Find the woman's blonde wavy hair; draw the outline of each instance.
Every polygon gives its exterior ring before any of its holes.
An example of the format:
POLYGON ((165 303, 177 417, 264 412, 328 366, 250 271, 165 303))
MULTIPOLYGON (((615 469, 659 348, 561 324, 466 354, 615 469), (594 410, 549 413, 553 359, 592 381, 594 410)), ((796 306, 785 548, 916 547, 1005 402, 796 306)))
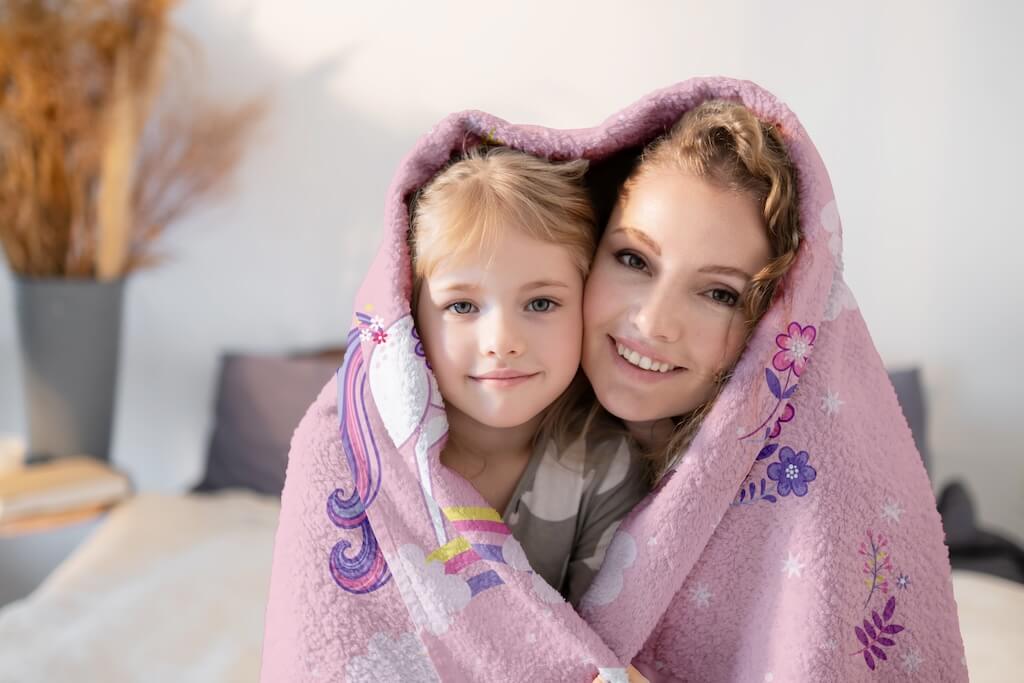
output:
MULTIPOLYGON (((711 99, 684 114, 670 132, 649 144, 619 192, 619 201, 625 199, 638 180, 654 173, 675 170, 695 175, 722 189, 743 193, 753 198, 761 207, 772 256, 768 264, 756 274, 741 295, 739 309, 745 317, 747 342, 755 326, 770 306, 784 277, 794 263, 801 236, 797 171, 775 126, 760 120, 741 103, 711 99)), ((689 413, 673 418, 674 428, 670 438, 647 455, 651 484, 656 483, 681 458, 731 375, 732 368, 725 368, 715 379, 715 388, 710 399, 689 413)), ((587 386, 575 385, 573 410, 563 414, 567 432, 554 431, 557 437, 592 428, 598 416, 605 417, 595 424, 616 423, 597 403, 587 386)))

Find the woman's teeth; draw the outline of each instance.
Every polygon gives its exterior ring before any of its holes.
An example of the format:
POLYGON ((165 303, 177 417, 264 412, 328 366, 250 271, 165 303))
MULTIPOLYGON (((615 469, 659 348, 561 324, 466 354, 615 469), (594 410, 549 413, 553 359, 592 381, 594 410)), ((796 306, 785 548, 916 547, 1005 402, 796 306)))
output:
POLYGON ((655 361, 648 357, 644 356, 633 350, 627 348, 621 344, 617 344, 617 350, 619 355, 631 364, 645 370, 663 373, 673 370, 676 366, 666 363, 655 361))

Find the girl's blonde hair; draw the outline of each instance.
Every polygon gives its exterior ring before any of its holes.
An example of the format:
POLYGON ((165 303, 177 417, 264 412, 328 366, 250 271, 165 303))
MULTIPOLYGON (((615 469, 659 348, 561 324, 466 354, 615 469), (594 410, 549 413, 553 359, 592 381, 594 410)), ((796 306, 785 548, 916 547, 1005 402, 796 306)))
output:
MULTIPOLYGON (((756 274, 741 295, 740 304, 746 323, 745 345, 756 324, 768 309, 783 279, 795 260, 800 240, 799 204, 797 171, 776 128, 771 124, 760 120, 743 104, 722 100, 710 100, 685 113, 670 132, 649 144, 619 193, 621 202, 638 180, 654 173, 674 170, 692 174, 720 188, 752 197, 761 208, 772 257, 768 264, 756 274)), ((688 414, 673 418, 675 425, 669 440, 647 455, 652 483, 656 483, 679 459, 694 437, 731 374, 731 367, 717 375, 712 397, 688 414)), ((591 422, 599 407, 588 411, 586 422, 591 422)), ((576 399, 585 399, 582 390, 576 399)))
MULTIPOLYGON (((444 259, 464 257, 471 252, 486 253, 502 229, 518 229, 529 237, 567 249, 584 280, 589 272, 596 246, 596 232, 594 211, 583 181, 589 163, 585 160, 552 162, 512 148, 496 146, 473 148, 441 171, 417 193, 412 202, 409 238, 413 270, 412 309, 415 313, 422 283, 444 259)), ((575 392, 567 389, 545 412, 534 442, 551 437, 574 401, 575 392)), ((579 372, 569 389, 576 387, 582 379, 579 372)), ((557 429, 560 435, 568 434, 565 429, 557 429)))
POLYGON ((530 237, 567 248, 583 278, 588 274, 596 244, 593 210, 582 181, 589 164, 584 160, 553 162, 507 147, 476 147, 445 168, 417 193, 412 205, 410 237, 415 293, 422 281, 445 259, 461 257, 474 250, 484 253, 503 228, 514 227, 530 237))

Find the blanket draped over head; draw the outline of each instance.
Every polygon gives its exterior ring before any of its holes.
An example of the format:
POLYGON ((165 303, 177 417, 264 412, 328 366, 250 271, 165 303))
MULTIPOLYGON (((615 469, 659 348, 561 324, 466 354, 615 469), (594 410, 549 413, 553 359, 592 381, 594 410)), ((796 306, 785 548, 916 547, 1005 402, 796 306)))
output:
POLYGON ((567 131, 512 124, 477 110, 450 115, 424 136, 401 164, 387 197, 384 241, 358 294, 345 364, 312 405, 293 437, 274 555, 262 669, 263 681, 591 681, 599 672, 607 681, 624 681, 630 662, 651 680, 750 681, 967 680, 948 560, 932 490, 886 372, 842 274, 840 219, 829 178, 819 155, 795 115, 772 95, 751 82, 716 78, 690 80, 651 94, 592 129, 567 131), (468 483, 438 460, 447 431, 443 403, 410 314, 411 271, 407 245, 408 199, 456 153, 475 142, 508 146, 552 159, 586 158, 592 165, 653 140, 699 102, 720 98, 738 101, 778 128, 798 169, 803 238, 795 264, 685 456, 621 525, 578 613, 535 573, 499 516, 468 483))

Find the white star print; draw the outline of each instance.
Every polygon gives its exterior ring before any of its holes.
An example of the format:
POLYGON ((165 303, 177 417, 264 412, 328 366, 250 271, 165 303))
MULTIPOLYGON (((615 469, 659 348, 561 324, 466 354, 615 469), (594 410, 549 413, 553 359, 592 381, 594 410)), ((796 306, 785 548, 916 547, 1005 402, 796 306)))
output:
POLYGON ((801 579, 801 572, 804 567, 805 569, 806 564, 799 562, 799 555, 794 555, 790 552, 788 559, 784 561, 783 565, 782 572, 787 574, 787 578, 791 578, 794 576, 801 579))
POLYGON ((648 546, 655 546, 659 543, 658 542, 657 536, 651 536, 648 540, 648 546))
POLYGON ((901 508, 898 502, 891 501, 887 501, 883 507, 881 514, 882 517, 900 524, 900 516, 906 511, 901 508))
POLYGON ((826 394, 822 399, 821 405, 821 409, 831 416, 838 414, 841 407, 844 403, 839 397, 838 392, 833 392, 829 389, 826 394))
POLYGON ((910 650, 901 657, 903 669, 907 672, 916 672, 924 660, 920 656, 916 650, 910 650))
POLYGON ((764 675, 764 679, 765 683, 772 683, 774 680, 774 675, 772 672, 768 672, 764 675))
POLYGON ((830 652, 834 652, 837 649, 838 645, 834 638, 830 638, 830 639, 822 644, 821 647, 823 649, 830 652))
POLYGON ((528 644, 532 644, 536 643, 537 639, 537 637, 535 633, 532 632, 528 634, 527 633, 526 640, 528 644))
POLYGON ((701 583, 694 588, 690 588, 690 599, 697 607, 704 608, 708 607, 713 594, 705 584, 701 583))

